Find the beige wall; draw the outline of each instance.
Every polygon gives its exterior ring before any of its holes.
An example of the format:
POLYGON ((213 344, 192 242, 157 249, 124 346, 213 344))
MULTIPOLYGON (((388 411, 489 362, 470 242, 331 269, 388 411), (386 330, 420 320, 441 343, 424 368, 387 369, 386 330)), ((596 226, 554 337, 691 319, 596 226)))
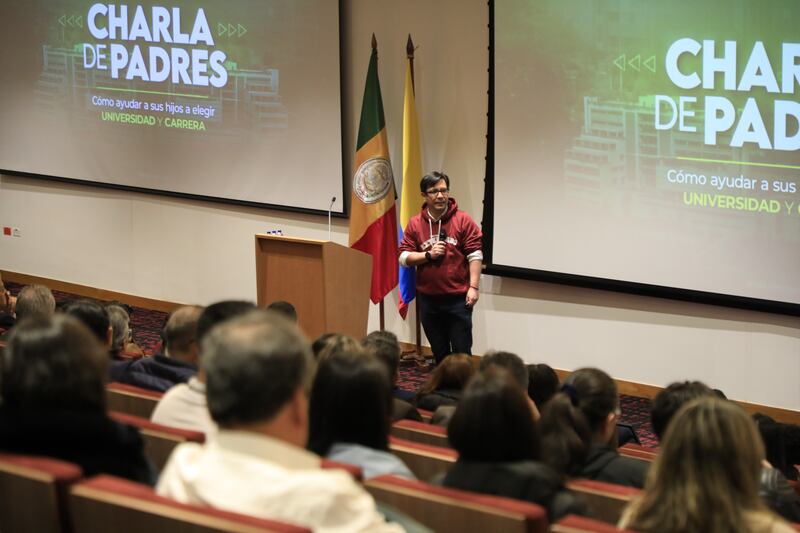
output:
MULTIPOLYGON (((482 353, 493 347, 516 351, 530 362, 543 361, 567 369, 588 365, 601 366, 617 378, 655 385, 686 378, 705 380, 737 399, 800 410, 800 319, 486 276, 475 317, 475 352, 482 353)), ((326 239, 327 221, 319 217, 106 190, 2 176, 0 180, 0 224, 22 228, 23 238, 0 237, 0 268, 159 299, 203 304, 225 298, 255 298, 253 233, 280 228, 288 235, 326 239)), ((403 76, 405 41, 410 31, 417 45, 416 77, 425 169, 443 168, 454 178, 453 191, 461 206, 479 219, 482 207, 486 124, 488 48, 488 9, 484 0, 344 0, 345 151, 350 165, 372 31, 379 40, 380 72, 391 154, 396 175, 400 180, 403 76)), ((404 323, 395 315, 396 294, 387 299, 387 326, 404 340, 413 341, 413 322, 404 323)), ((347 243, 347 220, 334 220, 333 241, 347 243)), ((370 328, 377 328, 377 311, 371 309, 370 328)))

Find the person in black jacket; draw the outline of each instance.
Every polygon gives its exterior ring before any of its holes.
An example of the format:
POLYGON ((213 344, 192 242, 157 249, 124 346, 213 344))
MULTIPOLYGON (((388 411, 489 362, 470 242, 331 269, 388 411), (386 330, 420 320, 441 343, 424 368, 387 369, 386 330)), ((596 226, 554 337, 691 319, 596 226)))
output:
POLYGON ((543 459, 558 471, 567 476, 586 478, 640 488, 644 486, 648 463, 619 455, 616 449, 617 421, 620 415, 618 395, 615 383, 609 375, 597 368, 583 368, 573 372, 565 381, 561 391, 548 401, 542 414, 541 423, 543 438, 543 459))
POLYGON ((567 514, 585 514, 585 503, 564 488, 562 477, 554 470, 540 461, 540 437, 531 407, 525 393, 504 369, 490 368, 475 377, 467 387, 448 427, 448 436, 460 458, 444 477, 443 484, 448 487, 525 500, 542 505, 547 511, 549 519, 553 521, 567 514))
POLYGON ((108 362, 108 353, 87 328, 74 317, 59 314, 49 318, 39 317, 20 321, 13 330, 1 360, 0 391, 3 401, 0 407, 0 451, 52 457, 79 464, 85 476, 104 473, 154 485, 156 473, 144 454, 143 442, 137 430, 110 420, 106 412, 105 395, 105 380, 108 362))
MULTIPOLYGON (((127 362, 117 368, 111 378, 116 381, 160 392, 165 392, 177 384, 187 382, 197 374, 199 353, 198 324, 204 308, 197 306, 185 306, 177 309, 169 317, 163 331, 164 345, 163 353, 150 357, 145 357, 127 362)), ((253 305, 247 304, 249 309, 253 305)))

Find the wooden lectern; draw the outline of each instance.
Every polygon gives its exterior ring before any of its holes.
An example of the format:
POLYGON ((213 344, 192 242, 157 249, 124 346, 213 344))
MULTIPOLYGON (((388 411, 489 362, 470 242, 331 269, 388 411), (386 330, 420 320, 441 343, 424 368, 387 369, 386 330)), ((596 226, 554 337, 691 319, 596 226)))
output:
POLYGON ((277 300, 284 300, 293 304, 297 310, 300 327, 311 341, 326 332, 342 333, 360 339, 367 333, 372 261, 371 255, 328 241, 255 234, 257 291, 257 303, 261 308, 277 300))

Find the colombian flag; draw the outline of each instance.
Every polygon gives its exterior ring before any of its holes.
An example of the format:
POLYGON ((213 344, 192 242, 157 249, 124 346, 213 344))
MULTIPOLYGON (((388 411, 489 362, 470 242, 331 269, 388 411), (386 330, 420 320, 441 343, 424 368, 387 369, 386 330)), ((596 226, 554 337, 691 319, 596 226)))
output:
POLYGON ((349 246, 372 255, 373 263, 370 300, 374 303, 380 302, 398 283, 397 228, 396 196, 393 175, 389 159, 385 122, 377 66, 377 44, 373 34, 371 56, 368 69, 363 99, 357 143, 351 200, 351 210, 349 230, 349 246))
MULTIPOLYGON (((405 78, 404 97, 403 142, 403 177, 400 210, 400 218, 399 239, 402 240, 403 233, 411 217, 419 211, 420 199, 417 193, 419 183, 422 177, 420 143, 416 109, 412 67, 412 58, 409 54, 407 61, 405 78)), ((416 294, 415 267, 400 267, 399 278, 399 298, 398 309, 401 316, 406 319, 409 304, 414 299, 416 294)))

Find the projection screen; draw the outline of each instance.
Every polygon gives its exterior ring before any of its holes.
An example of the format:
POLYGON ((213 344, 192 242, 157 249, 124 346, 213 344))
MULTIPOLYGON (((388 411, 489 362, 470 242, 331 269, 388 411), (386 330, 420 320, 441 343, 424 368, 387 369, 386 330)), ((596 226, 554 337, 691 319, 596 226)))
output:
POLYGON ((800 38, 797 31, 800 3, 794 0, 534 0, 494 1, 494 217, 491 225, 492 265, 796 304, 800 304, 800 38))
MULTIPOLYGON (((11 171, 227 200, 326 211, 333 196, 343 197, 340 75, 339 2, 328 0, 278 0, 174 1, 167 4, 149 1, 104 3, 79 0, 26 0, 0 3, 0 169, 11 171)), ((341 200, 333 211, 343 212, 341 200)))

